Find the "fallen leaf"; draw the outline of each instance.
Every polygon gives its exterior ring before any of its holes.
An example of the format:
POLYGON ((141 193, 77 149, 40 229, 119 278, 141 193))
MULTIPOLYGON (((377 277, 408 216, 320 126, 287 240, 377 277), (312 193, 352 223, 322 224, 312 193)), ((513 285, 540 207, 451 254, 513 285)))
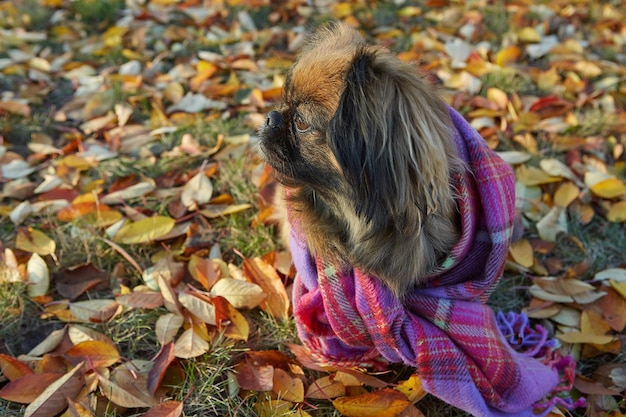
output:
POLYGON ((25 375, 32 374, 33 370, 25 364, 17 359, 5 354, 0 353, 0 368, 4 377, 11 381, 21 378, 25 375))
POLYGON ((83 363, 79 363, 67 373, 46 387, 44 391, 32 402, 28 405, 24 411, 24 417, 46 417, 53 416, 64 410, 67 406, 67 399, 76 397, 83 385, 83 363))
POLYGON ((330 399, 345 396, 346 392, 345 386, 339 381, 335 381, 332 376, 324 376, 313 381, 308 387, 305 394, 305 398, 318 399, 330 399))
POLYGON ((178 296, 178 300, 182 306, 183 306, 199 319, 208 324, 217 325, 215 307, 212 302, 200 298, 188 293, 180 293, 178 296))
POLYGON ((84 362, 87 366, 95 368, 101 368, 110 366, 118 362, 121 358, 117 348, 113 345, 97 340, 93 340, 91 341, 84 341, 72 347, 66 351, 64 355, 70 364, 75 364, 84 362))
POLYGON ((395 388, 397 390, 403 393, 408 399, 412 404, 420 400, 427 394, 423 387, 422 382, 418 375, 414 374, 408 379, 400 382, 395 388))
POLYGON ((220 296, 224 298, 236 308, 246 308, 251 309, 256 307, 264 300, 268 297, 261 286, 251 282, 230 278, 222 278, 217 281, 210 290, 210 294, 213 296, 220 296))
POLYGON ((27 264, 27 272, 28 282, 27 292, 30 297, 36 297, 45 295, 49 288, 50 282, 49 271, 46 263, 37 253, 33 253, 27 264))
POLYGON ((223 297, 214 297, 212 300, 215 306, 216 312, 216 320, 218 324, 218 328, 223 331, 225 336, 237 340, 247 340, 249 335, 250 327, 246 318, 223 297))
POLYGON ((32 373, 31 374, 27 374, 3 386, 0 390, 0 398, 1 398, 7 401, 16 402, 24 404, 29 404, 35 401, 49 385, 63 376, 63 374, 51 373, 40 373, 36 374, 32 373))
POLYGON ((338 411, 347 417, 396 417, 405 409, 409 406, 410 402, 404 394, 393 389, 383 389, 369 393, 350 397, 341 397, 333 400, 333 404, 338 411))
POLYGON ((160 316, 157 320, 155 328, 157 339, 162 345, 165 345, 173 340, 184 323, 184 319, 182 315, 172 313, 168 313, 160 316))
POLYGON ((199 356, 205 353, 209 350, 209 343, 196 333, 193 328, 189 328, 183 332, 183 333, 176 341, 174 347, 174 355, 179 358, 188 359, 199 356))
POLYGON ((509 252, 514 261, 526 268, 530 268, 534 262, 534 256, 532 247, 530 243, 527 239, 521 239, 517 241, 512 243, 509 249, 509 252))
POLYGON ((141 197, 153 191, 156 187, 154 181, 150 180, 138 183, 121 190, 112 192, 108 194, 101 198, 101 202, 104 204, 109 204, 109 205, 122 203, 125 201, 131 200, 135 198, 141 197))
POLYGON ((175 225, 175 220, 169 217, 163 216, 154 216, 149 218, 144 219, 131 223, 127 224, 120 229, 115 236, 115 240, 121 243, 126 244, 149 243, 169 233, 175 225))
POLYGON ((147 389, 150 394, 154 395, 161 383, 169 366, 175 360, 174 349, 174 345, 171 341, 166 344, 165 343, 154 359, 154 364, 148 373, 147 382, 147 389))
POLYGON ((304 401, 304 386, 302 381, 300 378, 291 376, 285 371, 279 368, 274 368, 272 391, 280 398, 289 401, 296 402, 300 402, 304 401))
POLYGON ((184 206, 188 208, 191 211, 195 211, 201 206, 209 202, 213 193, 213 186, 209 178, 204 173, 203 169, 184 185, 181 196, 181 200, 184 206))
POLYGON ((42 256, 53 255, 56 249, 56 242, 41 231, 29 227, 27 228, 19 228, 17 231, 16 242, 15 244, 16 248, 28 252, 35 253, 42 256))
POLYGON ((167 401, 152 407, 146 412, 141 417, 177 417, 182 415, 183 409, 183 402, 175 401, 167 401))
POLYGON ((260 258, 250 258, 244 260, 243 266, 243 270, 246 276, 253 282, 259 285, 267 295, 267 298, 260 303, 260 307, 265 311, 274 317, 285 320, 289 318, 290 302, 284 284, 274 268, 260 258))

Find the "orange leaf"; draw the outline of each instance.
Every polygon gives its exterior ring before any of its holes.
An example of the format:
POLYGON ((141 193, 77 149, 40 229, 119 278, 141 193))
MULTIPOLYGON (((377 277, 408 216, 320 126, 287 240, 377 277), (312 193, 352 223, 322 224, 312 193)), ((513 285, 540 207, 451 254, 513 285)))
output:
POLYGON ((42 394, 45 388, 61 377, 64 374, 52 373, 44 373, 38 374, 30 373, 32 374, 27 374, 5 385, 0 391, 0 398, 8 401, 29 404, 34 401, 38 396, 42 394))
POLYGON ((7 355, 0 353, 0 369, 5 377, 11 381, 15 380, 24 376, 25 375, 32 374, 34 371, 25 364, 17 359, 7 355))
POLYGON ((494 61, 497 65, 503 66, 508 64, 517 60, 521 54, 521 51, 519 47, 515 45, 511 45, 511 46, 504 48, 496 53, 494 61))
POLYGON ((91 367, 96 368, 107 367, 112 365, 119 361, 120 355, 116 347, 104 342, 96 340, 92 340, 79 343, 68 350, 65 354, 68 361, 73 364, 81 362, 86 362, 91 367))
POLYGON ((618 223, 626 221, 626 201, 621 201, 612 205, 609 210, 607 214, 607 220, 618 223))
POLYGON ((289 299, 283 283, 276 271, 268 264, 260 258, 245 259, 243 265, 243 270, 247 278, 261 287, 267 295, 267 299, 261 302, 260 307, 265 311, 275 317, 281 319, 288 319, 289 315, 289 299))
POLYGON ((410 402, 404 394, 392 389, 383 389, 378 391, 351 397, 342 397, 334 400, 333 404, 338 411, 347 417, 396 417, 409 406, 410 402))
POLYGON ((245 317, 224 298, 220 297, 214 297, 212 300, 215 306, 216 320, 220 329, 223 329, 224 335, 232 339, 241 340, 247 340, 249 335, 249 325, 245 317))

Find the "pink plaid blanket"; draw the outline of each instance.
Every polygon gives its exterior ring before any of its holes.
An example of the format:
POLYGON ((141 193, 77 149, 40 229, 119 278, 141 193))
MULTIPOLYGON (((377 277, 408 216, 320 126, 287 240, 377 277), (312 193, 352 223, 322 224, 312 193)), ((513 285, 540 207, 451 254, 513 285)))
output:
POLYGON ((477 132, 454 110, 450 109, 456 146, 460 155, 468 164, 471 171, 454 179, 459 194, 462 234, 438 273, 425 286, 418 288, 402 303, 377 278, 363 273, 357 269, 339 270, 331 263, 313 257, 299 234, 297 225, 292 225, 291 246, 293 259, 298 272, 294 289, 294 313, 301 340, 321 361, 342 366, 371 363, 381 356, 391 362, 401 362, 415 367, 427 391, 449 403, 476 416, 533 416, 533 405, 549 393, 558 382, 557 372, 532 357, 518 353, 510 347, 499 331, 493 311, 484 304, 502 274, 511 238, 514 216, 514 177, 511 168, 489 148, 477 132))

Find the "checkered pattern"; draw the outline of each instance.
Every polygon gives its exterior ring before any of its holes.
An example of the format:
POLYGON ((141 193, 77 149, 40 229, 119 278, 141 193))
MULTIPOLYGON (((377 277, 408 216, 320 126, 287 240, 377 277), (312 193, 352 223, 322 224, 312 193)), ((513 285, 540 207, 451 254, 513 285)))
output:
POLYGON ((450 256, 425 287, 418 288, 402 303, 376 277, 365 274, 357 269, 340 271, 331 263, 312 257, 298 231, 297 225, 293 225, 291 240, 293 259, 298 271, 294 291, 294 312, 300 337, 315 356, 328 363, 339 365, 358 365, 372 362, 381 357, 391 362, 400 362, 416 367, 426 390, 441 399, 476 416, 533 416, 533 405, 547 395, 557 383, 557 373, 535 359, 515 352, 505 341, 498 329, 493 311, 484 304, 502 274, 510 242, 514 218, 514 176, 509 166, 492 151, 474 129, 456 111, 449 109, 454 128, 454 139, 459 153, 472 171, 455 179, 459 195, 462 235, 451 251, 450 256))

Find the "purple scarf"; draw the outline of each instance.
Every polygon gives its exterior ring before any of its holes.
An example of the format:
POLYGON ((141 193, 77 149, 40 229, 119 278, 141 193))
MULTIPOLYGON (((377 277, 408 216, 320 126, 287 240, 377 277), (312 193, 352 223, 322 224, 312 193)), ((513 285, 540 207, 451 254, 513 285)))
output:
POLYGON ((291 237, 291 250, 298 273, 294 289, 294 313, 301 340, 320 361, 341 366, 357 365, 374 362, 380 356, 391 362, 401 362, 415 367, 426 391, 475 416, 533 416, 533 406, 551 391, 558 382, 557 372, 537 360, 514 351, 500 333, 493 311, 484 304, 502 274, 510 243, 515 212, 514 176, 510 167, 490 149, 481 137, 456 111, 449 109, 454 128, 454 140, 460 156, 466 161, 470 172, 455 178, 461 216, 462 234, 438 273, 425 286, 415 289, 402 304, 376 277, 365 274, 358 270, 340 271, 331 263, 313 258, 294 224, 291 237))

